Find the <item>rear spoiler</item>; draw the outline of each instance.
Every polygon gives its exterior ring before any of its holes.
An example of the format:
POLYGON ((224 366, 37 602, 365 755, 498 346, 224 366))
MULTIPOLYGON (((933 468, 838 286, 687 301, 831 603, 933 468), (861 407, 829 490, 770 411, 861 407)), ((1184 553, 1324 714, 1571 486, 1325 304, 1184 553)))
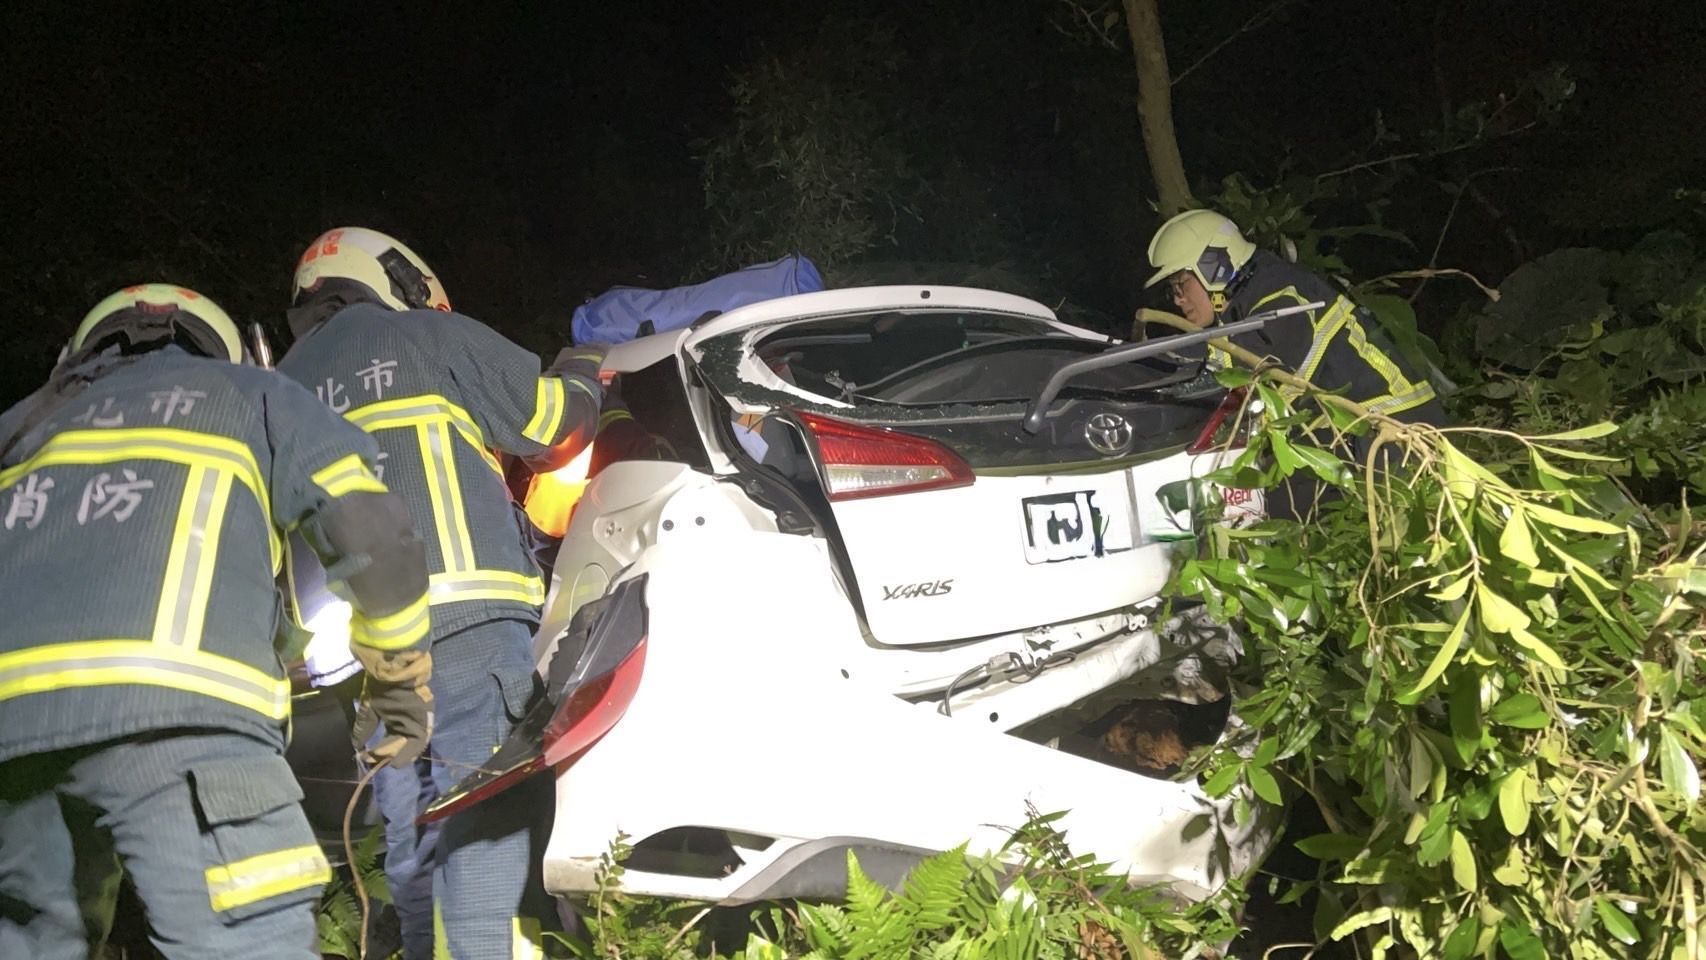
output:
POLYGON ((1023 423, 1023 429, 1032 435, 1040 432, 1047 410, 1067 383, 1084 373, 1154 356, 1182 347, 1259 330, 1272 320, 1321 308, 1325 302, 1319 301, 1257 313, 1242 321, 1112 349, 1093 356, 1069 362, 1056 369, 1029 408, 1023 423))

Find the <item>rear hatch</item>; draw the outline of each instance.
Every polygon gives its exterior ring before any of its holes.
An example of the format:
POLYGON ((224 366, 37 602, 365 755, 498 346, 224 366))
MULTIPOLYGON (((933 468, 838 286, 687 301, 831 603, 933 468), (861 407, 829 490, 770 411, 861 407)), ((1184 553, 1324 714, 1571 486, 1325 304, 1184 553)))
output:
POLYGON ((1058 324, 1039 304, 1003 297, 1030 310, 957 307, 940 295, 932 307, 881 307, 775 322, 699 340, 691 351, 707 385, 729 402, 730 437, 767 472, 786 477, 830 521, 825 534, 838 539, 867 625, 877 643, 899 646, 942 644, 1060 623, 1149 600, 1169 577, 1171 544, 1189 536, 1189 522, 1166 509, 1156 495, 1159 486, 1187 477, 1195 458, 1184 452, 1208 424, 1222 395, 1199 375, 1198 365, 1148 361, 1090 373, 1070 384, 1033 435, 1020 428, 1027 408, 1055 368, 1109 347, 1092 333, 1058 324))

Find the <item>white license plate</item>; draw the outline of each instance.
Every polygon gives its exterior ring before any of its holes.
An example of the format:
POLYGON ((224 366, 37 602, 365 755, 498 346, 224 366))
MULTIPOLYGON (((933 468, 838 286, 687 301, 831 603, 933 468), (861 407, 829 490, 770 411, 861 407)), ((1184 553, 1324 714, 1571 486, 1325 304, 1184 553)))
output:
POLYGON ((1033 564, 1050 563, 1096 556, 1132 549, 1133 541, 1128 497, 1104 491, 1078 491, 1024 498, 1022 502, 1025 523, 1024 551, 1026 562, 1033 564))

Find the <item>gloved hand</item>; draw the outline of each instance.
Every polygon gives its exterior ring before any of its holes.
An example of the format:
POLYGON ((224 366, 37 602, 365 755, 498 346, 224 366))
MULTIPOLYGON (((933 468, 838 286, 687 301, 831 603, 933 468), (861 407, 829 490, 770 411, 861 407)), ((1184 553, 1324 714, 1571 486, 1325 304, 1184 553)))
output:
POLYGON ((357 716, 352 731, 352 741, 361 759, 372 766, 387 762, 399 766, 411 763, 422 755, 430 742, 433 724, 433 701, 428 683, 431 673, 431 654, 425 651, 386 652, 352 643, 351 650, 367 670, 362 694, 357 704, 357 716), (376 733, 383 722, 387 737, 370 749, 366 746, 376 733))
POLYGON ((607 344, 589 343, 561 349, 545 372, 545 376, 577 376, 587 380, 596 385, 599 381, 598 372, 609 349, 607 344))

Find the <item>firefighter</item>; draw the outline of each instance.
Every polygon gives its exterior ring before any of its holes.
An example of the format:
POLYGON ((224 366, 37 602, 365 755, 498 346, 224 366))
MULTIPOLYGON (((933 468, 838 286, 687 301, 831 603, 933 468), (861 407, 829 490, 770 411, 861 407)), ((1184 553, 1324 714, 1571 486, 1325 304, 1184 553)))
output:
POLYGON ((0 957, 85 957, 107 933, 121 869, 134 883, 154 946, 167 957, 316 957, 315 900, 331 873, 298 802, 303 795, 283 757, 291 689, 272 644, 279 599, 274 585, 285 531, 302 530, 352 601, 354 649, 367 668, 366 699, 390 732, 368 758, 408 762, 426 747, 430 722, 426 554, 403 505, 373 474, 376 446, 295 383, 251 365, 231 318, 204 296, 169 284, 126 287, 102 301, 85 316, 46 385, 0 417, 0 690, 0 957))
MULTIPOLYGON (((1322 301, 1325 307, 1272 322, 1262 330, 1239 336, 1233 341, 1259 355, 1274 357, 1307 382, 1368 405, 1371 410, 1408 421, 1442 424, 1445 416, 1428 379, 1411 371, 1406 363, 1381 348, 1382 339, 1367 312, 1353 303, 1329 281, 1245 240, 1232 220, 1209 210, 1189 210, 1168 220, 1156 231, 1147 252, 1154 271, 1145 288, 1168 282, 1170 295, 1187 320, 1199 327, 1232 322, 1264 310, 1322 301)), ((1225 364, 1226 358, 1211 350, 1211 360, 1225 364)))
POLYGON ((531 648, 545 589, 493 450, 520 457, 538 472, 562 467, 592 439, 599 415, 601 348, 566 350, 544 371, 538 358, 476 321, 452 311, 443 287, 426 263, 400 241, 373 230, 351 227, 328 231, 307 247, 296 270, 288 319, 296 340, 279 369, 315 389, 326 404, 375 437, 383 454, 383 479, 402 494, 427 541, 435 673, 431 681, 438 712, 427 768, 414 780, 388 777, 375 783, 387 829, 387 870, 401 906, 406 954, 413 959, 431 949, 436 927, 439 949, 459 959, 537 954, 539 927, 534 918, 550 911, 537 884, 528 883, 536 819, 551 803, 523 788, 443 824, 441 835, 424 834, 413 824, 424 803, 485 763, 525 712, 536 685, 531 648), (431 915, 419 909, 422 889, 430 889, 431 915))

